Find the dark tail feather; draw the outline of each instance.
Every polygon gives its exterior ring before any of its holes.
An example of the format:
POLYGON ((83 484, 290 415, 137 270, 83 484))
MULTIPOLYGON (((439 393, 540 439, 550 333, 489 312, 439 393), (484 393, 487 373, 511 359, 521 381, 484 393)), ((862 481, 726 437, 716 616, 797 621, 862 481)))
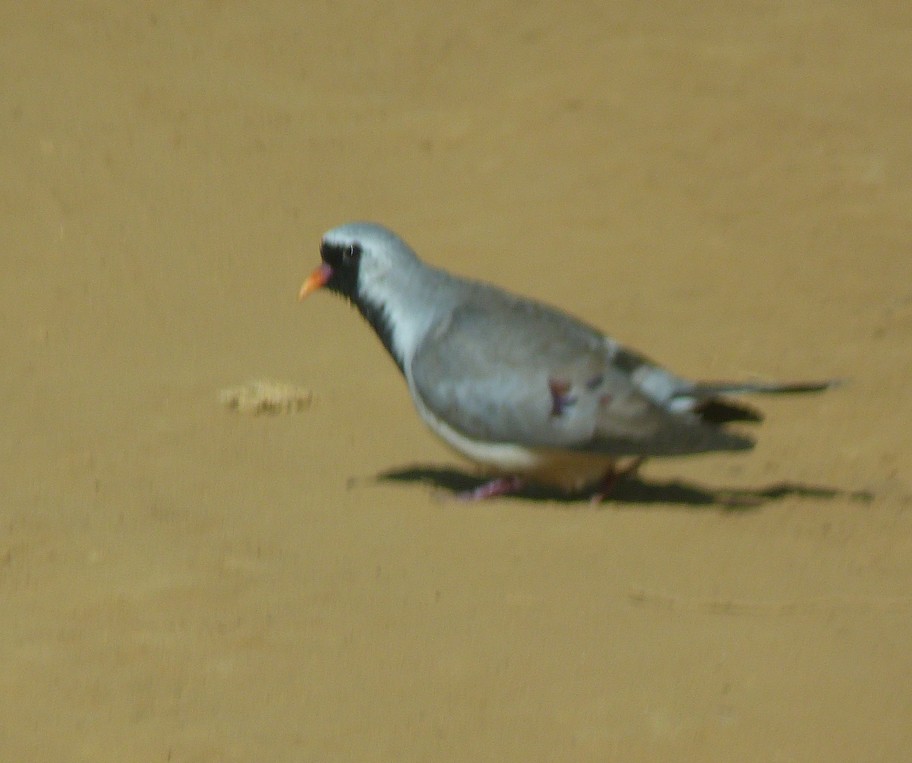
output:
POLYGON ((734 421, 759 422, 763 419, 762 414, 756 409, 748 405, 725 398, 710 398, 701 401, 694 406, 693 410, 704 422, 719 425, 734 421))
POLYGON ((785 394, 818 392, 841 386, 844 382, 840 380, 783 383, 769 382, 699 382, 691 389, 687 391, 689 395, 697 398, 710 397, 717 395, 761 394, 785 394))
POLYGON ((745 403, 724 397, 728 395, 755 394, 796 394, 818 392, 841 385, 839 379, 820 382, 774 383, 752 382, 702 382, 697 384, 684 395, 693 400, 693 410, 704 422, 719 425, 734 421, 759 422, 763 419, 762 414, 755 408, 745 403))

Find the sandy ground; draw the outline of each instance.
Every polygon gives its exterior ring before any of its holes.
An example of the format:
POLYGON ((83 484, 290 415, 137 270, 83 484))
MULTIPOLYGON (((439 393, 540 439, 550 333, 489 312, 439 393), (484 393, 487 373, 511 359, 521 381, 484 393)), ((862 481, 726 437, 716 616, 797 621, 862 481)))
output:
POLYGON ((904 761, 912 744, 912 131, 912 10, 907 2, 738 4, 493 2, 471 7, 405 0, 390 7, 352 3, 4 3, 0 9, 0 295, 2 499, 0 519, 0 759, 30 761, 707 761, 904 761), (457 507, 437 497, 466 467, 422 428, 393 364, 351 309, 327 295, 294 301, 324 230, 352 218, 377 219, 400 231, 430 261, 559 304, 691 376, 850 377, 851 385, 820 397, 762 402, 768 418, 753 454, 655 462, 604 507, 528 497, 457 507), (262 376, 312 390, 313 402, 293 414, 250 416, 220 406, 218 391, 262 376))

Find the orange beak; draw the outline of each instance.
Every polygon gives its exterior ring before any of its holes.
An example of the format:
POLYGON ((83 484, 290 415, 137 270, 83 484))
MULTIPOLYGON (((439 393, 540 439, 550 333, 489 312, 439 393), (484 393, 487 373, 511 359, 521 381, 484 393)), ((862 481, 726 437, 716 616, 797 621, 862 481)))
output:
POLYGON ((313 271, 301 286, 298 296, 299 301, 304 299, 313 292, 323 287, 332 276, 332 270, 329 265, 323 263, 313 271))

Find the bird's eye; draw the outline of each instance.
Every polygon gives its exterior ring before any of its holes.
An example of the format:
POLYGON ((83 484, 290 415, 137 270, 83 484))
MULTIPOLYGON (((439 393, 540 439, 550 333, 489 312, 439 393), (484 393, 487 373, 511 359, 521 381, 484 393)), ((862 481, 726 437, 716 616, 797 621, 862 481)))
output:
POLYGON ((361 247, 357 244, 348 244, 343 250, 343 260, 346 262, 350 262, 361 255, 361 247))

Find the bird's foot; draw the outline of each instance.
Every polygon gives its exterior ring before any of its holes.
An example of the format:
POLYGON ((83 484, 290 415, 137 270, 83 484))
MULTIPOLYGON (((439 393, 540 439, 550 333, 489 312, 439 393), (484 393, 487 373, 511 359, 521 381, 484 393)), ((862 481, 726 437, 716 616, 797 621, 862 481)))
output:
POLYGON ((597 489, 590 498, 590 503, 595 504, 602 503, 613 491, 617 484, 622 479, 635 475, 646 459, 645 457, 638 457, 633 459, 630 463, 623 468, 619 469, 613 465, 607 470, 601 480, 597 489))
POLYGON ((454 495, 455 499, 464 502, 470 502, 514 493, 523 488, 525 484, 524 480, 515 476, 506 476, 497 478, 481 485, 471 490, 463 491, 454 495))

